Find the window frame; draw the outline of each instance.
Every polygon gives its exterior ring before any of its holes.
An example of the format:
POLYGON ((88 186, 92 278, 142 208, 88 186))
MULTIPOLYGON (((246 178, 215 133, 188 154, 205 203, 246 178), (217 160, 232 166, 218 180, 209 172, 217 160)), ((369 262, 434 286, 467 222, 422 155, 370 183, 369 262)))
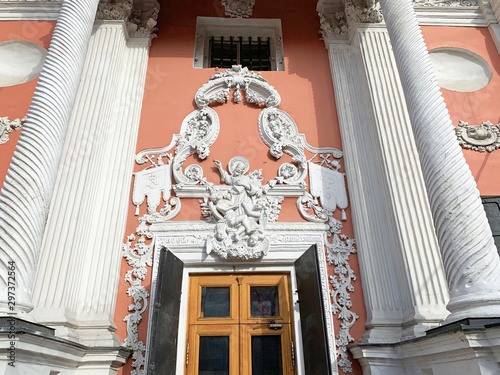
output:
POLYGON ((209 41, 211 37, 237 37, 241 36, 245 38, 251 37, 257 39, 258 37, 265 38, 270 38, 270 49, 271 71, 285 71, 281 19, 235 19, 208 17, 197 17, 196 36, 193 64, 193 68, 198 69, 209 67, 210 54, 209 41))

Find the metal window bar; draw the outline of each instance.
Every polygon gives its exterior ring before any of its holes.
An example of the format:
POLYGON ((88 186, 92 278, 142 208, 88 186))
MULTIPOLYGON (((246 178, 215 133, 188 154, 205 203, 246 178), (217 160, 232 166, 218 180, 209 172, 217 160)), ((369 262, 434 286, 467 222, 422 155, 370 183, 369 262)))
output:
POLYGON ((250 37, 246 38, 239 36, 236 43, 235 37, 224 38, 223 36, 220 37, 210 37, 209 42, 209 51, 210 55, 209 62, 209 67, 229 68, 235 64, 240 64, 254 70, 268 71, 271 70, 271 57, 270 38, 264 38, 258 37, 256 41, 250 37))

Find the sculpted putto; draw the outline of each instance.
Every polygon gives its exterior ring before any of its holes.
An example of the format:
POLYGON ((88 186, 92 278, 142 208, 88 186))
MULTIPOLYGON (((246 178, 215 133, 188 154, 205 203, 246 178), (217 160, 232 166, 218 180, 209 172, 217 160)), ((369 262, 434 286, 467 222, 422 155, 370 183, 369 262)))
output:
POLYGON ((269 244, 264 235, 266 224, 277 219, 281 207, 279 205, 284 198, 267 196, 268 191, 274 187, 277 181, 273 180, 262 186, 262 170, 254 171, 246 175, 249 168, 249 162, 244 157, 234 157, 229 163, 229 172, 224 170, 219 160, 214 162, 220 173, 222 182, 231 186, 229 190, 209 184, 210 198, 202 202, 202 213, 210 221, 216 222, 215 232, 207 241, 207 253, 215 252, 224 259, 256 259, 266 254, 269 248, 269 244))

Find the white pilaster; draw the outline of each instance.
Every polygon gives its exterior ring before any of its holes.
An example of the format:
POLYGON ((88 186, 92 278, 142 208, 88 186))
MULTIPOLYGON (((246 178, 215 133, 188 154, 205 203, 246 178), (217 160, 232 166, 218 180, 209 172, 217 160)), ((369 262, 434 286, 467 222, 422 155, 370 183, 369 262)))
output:
POLYGON ((28 312, 32 309, 31 294, 37 262, 51 199, 70 115, 76 95, 95 16, 98 0, 65 0, 62 5, 49 50, 17 147, 0 196, 0 311, 8 308, 7 293, 7 269, 9 260, 16 262, 16 310, 28 312))
POLYGON ((42 255, 34 295, 35 309, 32 313, 39 321, 56 328, 59 336, 75 339, 87 345, 111 346, 119 343, 114 333, 113 315, 115 307, 121 257, 121 246, 129 203, 130 185, 144 89, 150 38, 128 38, 124 21, 98 21, 93 33, 63 155, 42 249, 42 255))
POLYGON ((391 210, 391 202, 388 193, 388 182, 381 173, 385 168, 375 124, 376 120, 372 108, 361 56, 358 50, 349 45, 347 41, 332 41, 327 42, 328 48, 345 161, 346 175, 348 182, 355 234, 356 236, 367 315, 367 332, 364 339, 370 342, 398 342, 401 336, 404 311, 411 307, 407 292, 408 287, 406 278, 401 279, 403 264, 398 252, 397 224, 391 210))
POLYGON ((475 183, 456 138, 453 126, 442 98, 412 4, 411 0, 380 0, 400 75, 404 91, 419 154, 445 270, 451 298, 447 307, 451 312, 448 321, 471 317, 500 316, 500 262, 488 222, 475 183))
POLYGON ((421 334, 431 326, 435 326, 448 315, 446 304, 449 299, 445 275, 434 230, 420 164, 402 89, 385 24, 367 24, 351 23, 350 28, 354 38, 353 43, 360 48, 365 74, 367 78, 375 120, 374 124, 384 165, 380 171, 386 182, 392 210, 396 225, 394 229, 397 239, 398 257, 402 257, 404 266, 402 272, 396 273, 399 278, 407 279, 408 295, 411 302, 403 312, 404 337, 411 337, 421 334))

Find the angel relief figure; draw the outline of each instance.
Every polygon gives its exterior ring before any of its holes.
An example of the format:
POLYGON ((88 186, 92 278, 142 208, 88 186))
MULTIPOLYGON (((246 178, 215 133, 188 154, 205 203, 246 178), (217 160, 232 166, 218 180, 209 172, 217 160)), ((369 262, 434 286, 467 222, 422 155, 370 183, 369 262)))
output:
POLYGON ((262 186, 262 170, 254 171, 246 175, 249 169, 249 161, 242 157, 234 157, 229 163, 229 172, 225 171, 219 161, 214 162, 220 173, 222 182, 231 186, 229 190, 211 184, 207 186, 210 192, 210 198, 202 202, 202 212, 208 221, 216 222, 215 232, 207 241, 207 253, 209 254, 213 251, 225 259, 256 259, 266 254, 269 248, 269 244, 264 235, 265 228, 268 222, 277 220, 281 208, 278 204, 283 201, 283 197, 271 197, 267 196, 268 191, 274 187, 277 181, 273 180, 262 186))

